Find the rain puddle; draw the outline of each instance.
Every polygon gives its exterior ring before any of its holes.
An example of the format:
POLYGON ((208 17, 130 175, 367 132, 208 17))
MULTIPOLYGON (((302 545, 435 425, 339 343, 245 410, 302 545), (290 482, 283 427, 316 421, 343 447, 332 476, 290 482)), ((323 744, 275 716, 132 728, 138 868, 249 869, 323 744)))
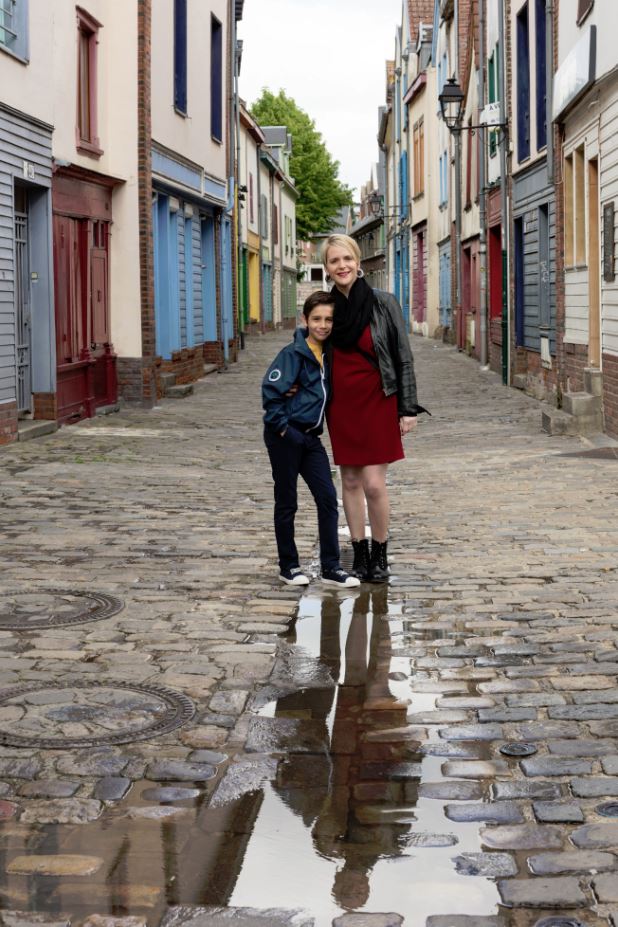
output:
MULTIPOLYGON (((279 766, 276 780, 265 784, 249 818, 239 811, 236 818, 241 828, 232 835, 243 855, 231 893, 211 884, 205 889, 204 902, 237 906, 303 908, 315 917, 316 927, 330 927, 333 918, 345 912, 397 912, 405 917, 406 927, 423 927, 431 914, 494 915, 499 897, 492 879, 457 874, 454 857, 480 851, 479 824, 456 823, 445 818, 444 801, 418 796, 421 783, 447 783, 440 770, 446 756, 424 755, 415 736, 419 729, 406 723, 407 712, 434 711, 436 696, 411 690, 409 657, 396 655, 419 635, 406 633, 407 622, 399 604, 389 601, 387 586, 350 597, 306 597, 300 600, 298 619, 289 638, 305 678, 313 661, 318 681, 324 674, 317 670, 327 666, 333 685, 308 687, 265 703, 259 717, 271 720, 272 730, 265 729, 264 749, 273 748, 279 730, 286 734, 285 720, 298 722, 299 744, 290 744, 288 757, 279 766)), ((206 810, 206 826, 217 826, 206 810)))
MULTIPOLYGON (((90 914, 143 915, 155 926, 168 905, 187 904, 261 908, 305 909, 315 920, 315 927, 331 927, 332 919, 345 912, 397 912, 405 917, 405 927, 425 927, 426 917, 439 914, 493 915, 499 902, 495 881, 474 873, 474 859, 454 860, 481 851, 478 823, 460 823, 447 819, 444 806, 458 803, 457 789, 484 791, 478 781, 446 779, 440 770, 453 751, 453 745, 434 737, 423 744, 423 724, 407 722, 407 715, 434 712, 437 695, 414 690, 414 677, 409 678, 411 650, 423 640, 423 632, 395 599, 397 591, 375 586, 350 595, 305 596, 300 600, 298 619, 285 639, 272 682, 256 699, 246 753, 230 766, 220 785, 225 785, 235 766, 254 763, 257 772, 250 792, 240 776, 237 787, 208 805, 204 783, 136 783, 126 799, 89 824, 32 826, 6 821, 0 826, 0 908, 85 916, 90 914), (28 873, 15 870, 15 857, 34 855, 63 858, 67 872, 28 873)), ((483 746, 469 744, 459 755, 484 759, 483 746)))

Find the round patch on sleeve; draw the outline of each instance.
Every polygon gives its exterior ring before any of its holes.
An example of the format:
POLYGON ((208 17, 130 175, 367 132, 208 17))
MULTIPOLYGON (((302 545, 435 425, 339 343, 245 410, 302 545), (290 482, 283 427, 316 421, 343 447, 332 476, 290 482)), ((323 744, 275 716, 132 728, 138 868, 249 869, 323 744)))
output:
POLYGON ((281 379, 282 374, 279 369, 273 369, 270 373, 268 378, 270 382, 276 382, 281 379))

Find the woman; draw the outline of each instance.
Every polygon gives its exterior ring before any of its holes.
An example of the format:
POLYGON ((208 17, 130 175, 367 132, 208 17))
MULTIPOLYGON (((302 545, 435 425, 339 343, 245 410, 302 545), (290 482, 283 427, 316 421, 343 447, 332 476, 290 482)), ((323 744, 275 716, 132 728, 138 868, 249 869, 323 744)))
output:
POLYGON ((354 550, 353 574, 364 580, 384 583, 388 577, 387 543, 389 524, 389 504, 386 482, 388 464, 405 457, 401 438, 415 428, 417 413, 427 411, 417 404, 416 387, 412 354, 399 303, 391 294, 371 288, 363 278, 360 251, 355 240, 345 235, 331 235, 323 245, 322 258, 327 274, 334 283, 335 307, 331 343, 333 352, 332 373, 333 383, 332 398, 327 414, 334 459, 341 471, 344 508, 354 550), (365 534, 365 499, 371 530, 371 552, 365 534))

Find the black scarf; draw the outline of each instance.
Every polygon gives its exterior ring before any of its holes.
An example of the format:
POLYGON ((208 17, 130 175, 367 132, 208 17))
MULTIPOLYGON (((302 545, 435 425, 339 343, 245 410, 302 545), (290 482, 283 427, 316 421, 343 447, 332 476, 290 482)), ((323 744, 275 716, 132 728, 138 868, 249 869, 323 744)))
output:
POLYGON ((345 349, 353 349, 357 344, 362 333, 373 317, 374 291, 363 278, 359 278, 354 283, 347 297, 335 287, 331 290, 335 297, 334 318, 331 341, 336 348, 345 349))

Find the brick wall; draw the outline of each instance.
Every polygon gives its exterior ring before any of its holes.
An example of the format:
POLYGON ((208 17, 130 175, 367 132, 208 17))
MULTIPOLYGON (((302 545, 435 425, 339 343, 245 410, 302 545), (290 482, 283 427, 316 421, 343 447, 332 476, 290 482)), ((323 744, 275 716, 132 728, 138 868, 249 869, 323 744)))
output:
MULTIPOLYGON (((152 135, 151 112, 151 34, 152 0, 138 0, 138 174, 140 289, 142 343, 141 386, 141 396, 139 400, 145 405, 150 406, 156 402, 157 392, 155 365, 156 352, 154 302, 154 267, 152 213, 152 157, 151 153, 152 135)), ((127 394, 132 394, 137 384, 133 382, 127 394)))
POLYGON ((151 360, 142 358, 118 357, 116 363, 118 386, 118 395, 123 401, 133 404, 144 404, 149 407, 153 404, 150 395, 146 401, 144 395, 144 367, 147 366, 149 376, 152 368, 151 360))
POLYGON ((203 345, 203 359, 205 363, 215 364, 221 368, 224 364, 224 347, 222 341, 215 341, 211 342, 205 342, 203 345))
POLYGON ((34 418, 37 420, 49 420, 56 421, 58 417, 57 395, 54 393, 33 393, 34 409, 34 418))
POLYGON ((191 348, 184 348, 177 352, 173 352, 170 360, 161 360, 159 368, 160 372, 165 373, 174 373, 176 380, 176 384, 180 385, 193 382, 203 376, 204 372, 204 358, 203 347, 201 344, 191 348))
POLYGON ((18 432, 18 423, 17 406, 16 402, 0 403, 0 445, 6 445, 16 440, 18 432))
POLYGON ((607 434, 618 439, 618 355, 603 354, 602 360, 603 372, 603 403, 605 430, 607 434))
POLYGON ((564 358, 564 363, 563 368, 565 389, 570 392, 581 391, 584 389, 583 373, 588 364, 588 346, 586 345, 567 343, 563 342, 564 358))

